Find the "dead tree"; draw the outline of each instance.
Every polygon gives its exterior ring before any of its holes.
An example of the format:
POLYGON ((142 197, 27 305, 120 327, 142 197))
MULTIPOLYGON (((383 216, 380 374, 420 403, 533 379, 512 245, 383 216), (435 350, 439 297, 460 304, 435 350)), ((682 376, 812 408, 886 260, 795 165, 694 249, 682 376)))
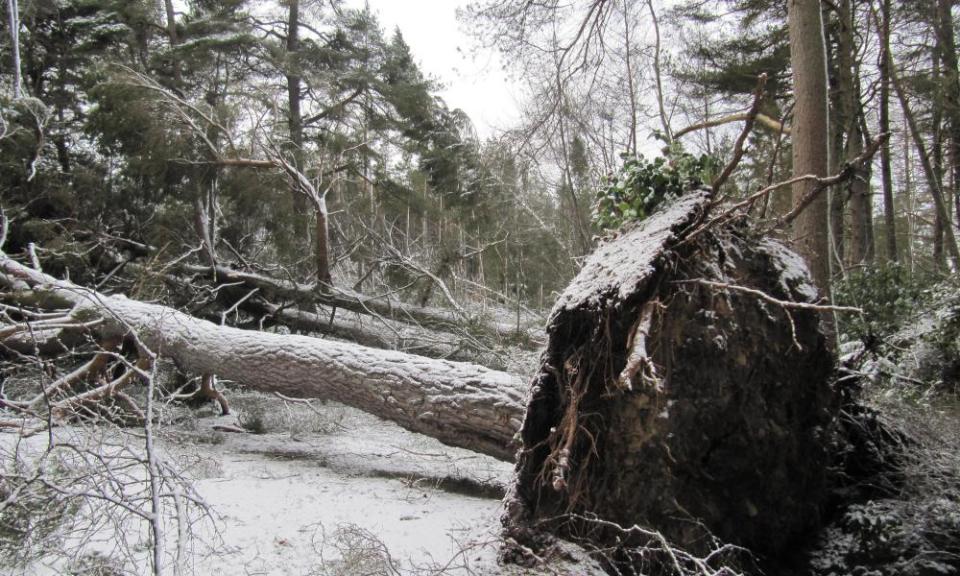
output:
MULTIPOLYGON (((729 226, 718 231, 701 227, 710 201, 708 192, 695 192, 599 247, 555 305, 548 324, 548 344, 533 382, 523 427, 515 480, 504 517, 507 534, 523 545, 509 550, 526 556, 546 530, 608 551, 628 549, 627 536, 639 538, 630 527, 647 526, 686 551, 711 553, 715 536, 773 559, 816 521, 824 498, 828 444, 837 400, 830 382, 834 361, 823 332, 816 290, 801 259, 777 242, 752 237, 748 229, 729 226)), ((641 555, 630 556, 629 551, 619 558, 646 573, 641 555)))
MULTIPOLYGON (((120 296, 108 296, 50 276, 23 265, 0 253, 0 282, 8 291, 4 298, 8 303, 29 304, 65 311, 36 322, 4 326, 0 337, 12 337, 31 330, 92 330, 100 342, 134 337, 161 356, 173 359, 185 372, 204 375, 211 374, 263 391, 339 401, 448 443, 507 460, 514 458, 513 438, 522 418, 522 384, 516 376, 475 365, 439 360, 309 337, 243 330, 211 323, 167 307, 139 302, 120 296)), ((125 382, 107 382, 104 393, 120 388, 125 382)), ((93 397, 83 396, 64 401, 86 401, 93 397)))

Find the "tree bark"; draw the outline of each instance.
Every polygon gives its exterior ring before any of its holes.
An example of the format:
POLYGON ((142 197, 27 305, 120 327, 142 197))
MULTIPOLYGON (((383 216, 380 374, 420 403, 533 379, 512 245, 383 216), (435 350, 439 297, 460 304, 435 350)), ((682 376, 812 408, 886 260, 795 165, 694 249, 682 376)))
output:
MULTIPOLYGON (((851 213, 851 226, 849 260, 849 264, 853 266, 861 265, 872 261, 874 253, 871 234, 872 220, 872 208, 870 184, 871 172, 869 162, 854 167, 855 172, 848 185, 849 190, 851 213)), ((848 138, 846 156, 848 161, 860 156, 863 151, 863 141, 864 137, 859 122, 859 111, 857 111, 848 138)))
MULTIPOLYGON (((944 110, 942 105, 945 96, 943 92, 945 88, 943 81, 941 45, 939 35, 931 47, 931 66, 934 89, 934 99, 935 103, 931 111, 931 129, 933 136, 930 151, 930 160, 940 193, 946 202, 946 189, 944 185, 943 152, 943 120, 944 110)), ((937 209, 934 214, 933 260, 937 270, 947 270, 946 261, 944 253, 945 228, 949 226, 949 207, 946 220, 937 209)), ((932 15, 932 25, 937 28, 936 15, 932 15)))
POLYGON ((317 287, 322 291, 328 290, 332 285, 332 279, 330 267, 329 250, 329 213, 327 207, 325 195, 317 199, 314 209, 315 213, 315 254, 317 287))
MULTIPOLYGON (((891 160, 890 144, 888 139, 882 143, 880 154, 884 209, 884 220, 886 259, 890 262, 898 262, 894 199, 891 160)), ((886 133, 891 131, 889 110, 890 90, 889 60, 888 56, 890 49, 889 40, 892 10, 891 9, 891 0, 882 0, 881 7, 881 50, 879 66, 880 71, 879 118, 881 132, 886 133)))
MULTIPOLYGON (((298 170, 303 171, 303 121, 301 108, 302 94, 302 80, 298 55, 300 44, 299 39, 300 17, 300 0, 289 0, 284 69, 287 86, 288 104, 288 113, 289 149, 292 153, 294 166, 298 170)), ((306 237, 307 230, 306 211, 307 206, 306 199, 294 190, 293 195, 294 214, 292 215, 295 233, 300 237, 306 237)), ((325 275, 318 269, 318 279, 325 275)), ((320 281, 330 282, 329 278, 320 281)), ((315 258, 321 258, 318 253, 315 258)), ((321 249, 317 244, 316 249, 321 249)))
POLYGON ((173 0, 164 0, 164 5, 166 20, 166 26, 168 38, 171 45, 173 74, 175 84, 178 88, 182 86, 182 79, 179 59, 174 51, 179 43, 175 17, 175 12, 173 4, 173 0))
POLYGON ((173 359, 183 370, 199 374, 214 374, 261 391, 334 400, 392 421, 410 430, 431 436, 445 443, 511 461, 514 455, 513 438, 523 418, 523 383, 513 375, 470 364, 438 360, 307 337, 244 330, 212 324, 167 307, 135 301, 119 296, 106 296, 23 266, 0 252, 0 282, 11 290, 11 298, 73 309, 74 316, 102 318, 101 334, 117 336, 133 334, 155 353, 173 359))
POLYGON ((943 99, 943 108, 948 119, 949 129, 949 145, 948 158, 954 186, 953 194, 957 208, 956 217, 956 222, 960 222, 960 195, 956 189, 960 184, 960 74, 958 74, 958 60, 952 12, 953 0, 938 0, 937 7, 937 42, 940 47, 942 65, 943 99))
MULTIPOLYGON (((822 177, 828 174, 829 156, 826 54, 820 0, 788 0, 788 15, 795 102, 792 137, 793 171, 795 175, 813 174, 822 177)), ((794 246, 809 264, 815 284, 826 293, 830 288, 829 265, 829 242, 827 226, 828 210, 826 195, 821 194, 810 204, 796 221, 793 230, 794 246)), ((812 182, 799 182, 792 187, 793 203, 796 207, 817 186, 812 182)))
MULTIPOLYGON (((838 91, 843 102, 841 118, 835 118, 834 123, 840 127, 846 135, 845 159, 848 163, 861 155, 864 145, 864 132, 861 128, 862 110, 858 71, 856 39, 854 33, 856 20, 853 0, 843 0, 839 3, 838 18, 838 80, 840 84, 838 91)), ((852 267, 871 261, 874 253, 872 246, 872 209, 870 183, 870 164, 855 166, 855 172, 847 186, 851 220, 849 248, 846 261, 852 267)))
POLYGON ((8 20, 9 31, 11 43, 13 78, 13 98, 18 100, 21 96, 22 86, 19 35, 19 9, 17 0, 7 0, 8 20))

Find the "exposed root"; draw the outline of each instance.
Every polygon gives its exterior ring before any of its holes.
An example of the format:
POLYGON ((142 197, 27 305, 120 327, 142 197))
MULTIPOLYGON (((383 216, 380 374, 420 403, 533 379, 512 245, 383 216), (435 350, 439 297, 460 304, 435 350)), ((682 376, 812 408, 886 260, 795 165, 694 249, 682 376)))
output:
POLYGON ((634 391, 634 378, 639 374, 643 387, 652 389, 658 392, 662 392, 662 383, 657 373, 656 366, 648 354, 647 347, 647 341, 650 336, 654 311, 661 306, 660 301, 655 300, 645 303, 641 310, 640 316, 632 329, 627 341, 627 348, 630 352, 625 366, 616 381, 617 388, 622 391, 634 391))
POLYGON ((204 374, 201 379, 200 389, 195 395, 206 398, 217 402, 221 410, 221 415, 226 415, 230 414, 230 410, 228 402, 226 398, 220 391, 216 389, 215 375, 211 374, 204 374))
POLYGON ((568 534, 571 540, 587 548, 609 573, 616 575, 657 574, 676 576, 739 576, 743 568, 752 568, 756 565, 749 551, 737 546, 714 541, 712 548, 707 554, 699 556, 674 545, 661 532, 636 525, 626 527, 590 514, 569 514, 544 520, 540 524, 545 527, 568 534), (595 545, 599 541, 608 541, 614 543, 604 547, 595 545))

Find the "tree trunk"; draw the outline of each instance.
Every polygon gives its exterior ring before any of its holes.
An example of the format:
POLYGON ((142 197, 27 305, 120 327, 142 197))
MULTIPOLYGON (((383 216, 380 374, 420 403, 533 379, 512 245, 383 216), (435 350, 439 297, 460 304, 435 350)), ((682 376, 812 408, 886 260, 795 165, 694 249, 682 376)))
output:
MULTIPOLYGON (((931 64, 936 104, 932 107, 931 116, 932 131, 933 137, 930 152, 930 159, 939 190, 946 204, 946 189, 943 183, 943 117, 944 85, 942 81, 942 60, 941 47, 938 39, 931 47, 931 64)), ((944 252, 944 244, 945 228, 949 226, 949 208, 945 219, 937 209, 934 214, 933 258, 937 270, 947 270, 944 252)), ((933 26, 937 26, 934 16, 933 26)))
POLYGON ((949 148, 948 155, 954 188, 953 193, 957 209, 956 222, 960 222, 960 195, 956 188, 960 183, 960 74, 958 74, 958 60, 952 12, 953 0, 938 0, 937 7, 938 16, 937 37, 942 62, 943 104, 944 112, 948 118, 949 130, 949 148))
MULTIPOLYGON (((589 518, 658 530, 675 546, 695 554, 708 553, 717 541, 741 544, 763 556, 775 559, 816 526, 826 491, 826 467, 837 393, 830 383, 834 364, 819 312, 808 305, 818 298, 800 257, 771 240, 746 240, 722 231, 706 233, 693 242, 683 236, 703 221, 709 194, 694 191, 637 226, 600 246, 556 303, 548 325, 548 344, 533 382, 523 427, 515 483, 507 498, 504 522, 509 536, 532 549, 544 529, 612 551, 608 557, 622 559, 620 535, 599 529, 589 518)), ((674 574, 672 567, 658 572, 656 551, 611 574, 674 574)))
POLYGON ((97 293, 30 269, 0 253, 0 281, 20 300, 73 309, 74 316, 102 319, 101 334, 111 336, 134 334, 155 353, 173 359, 184 371, 218 376, 266 392, 279 392, 287 395, 334 400, 392 421, 410 430, 437 438, 443 442, 511 461, 514 455, 513 438, 521 423, 523 412, 523 384, 516 376, 474 365, 439 360, 307 337, 244 330, 212 324, 167 307, 97 293))
POLYGON ((171 46, 173 74, 175 84, 179 89, 182 85, 182 80, 180 62, 175 52, 175 48, 179 44, 179 40, 176 25, 175 12, 173 4, 173 0, 164 0, 164 6, 166 18, 167 35, 171 46))
MULTIPOLYGON (((788 0, 788 14, 795 103, 792 127, 793 171, 795 175, 811 174, 822 177, 827 175, 829 157, 826 56, 820 2, 816 0, 788 0)), ((827 197, 821 193, 794 222, 793 235, 795 247, 808 263, 815 283, 823 291, 828 291, 830 286, 829 269, 829 243, 827 227, 827 197)), ((796 207, 817 185, 812 181, 802 181, 793 185, 793 203, 796 207)))
MULTIPOLYGON (((834 118, 834 123, 841 126, 846 135, 845 160, 848 162, 860 156, 864 146, 864 132, 861 128, 862 108, 860 101, 860 85, 857 69, 857 51, 854 29, 856 21, 853 0, 843 0, 839 4, 838 19, 839 23, 838 40, 839 92, 843 101, 841 118, 834 118)), ((859 266, 872 259, 873 251, 871 244, 872 206, 870 199, 870 168, 869 164, 855 166, 855 172, 847 186, 851 220, 849 248, 847 262, 849 266, 859 266)))
POLYGON ((332 280, 330 267, 328 239, 329 239, 329 214, 327 208, 325 197, 319 197, 315 206, 315 252, 317 287, 322 291, 328 290, 332 285, 332 280))
MULTIPOLYGON (((872 221, 872 209, 870 184, 871 172, 869 164, 865 163, 854 167, 855 172, 848 184, 851 210, 851 226, 849 260, 850 266, 856 266, 871 262, 874 253, 871 233, 872 221)), ((860 128, 860 123, 855 119, 851 130, 848 135, 847 150, 847 157, 848 161, 860 156, 863 150, 863 134, 860 128)))
MULTIPOLYGON (((302 93, 302 79, 299 66, 298 54, 299 46, 299 16, 300 0, 289 0, 287 27, 285 73, 288 97, 288 118, 289 144, 288 148, 292 153, 294 166, 298 171, 303 171, 303 124, 301 107, 302 93)), ((295 234, 300 238, 306 237, 307 231, 307 200, 293 189, 293 200, 294 212, 292 216, 294 225, 295 234)), ((318 269, 318 279, 324 274, 318 269)), ((320 256, 318 253, 315 258, 319 261, 320 256)))
POLYGON ((17 0, 8 0, 7 3, 9 32, 10 36, 12 57, 13 81, 13 98, 18 100, 21 96, 22 85, 21 72, 20 52, 19 37, 19 9, 17 0))
MULTIPOLYGON (((889 138, 881 144, 880 154, 884 209, 884 220, 886 259, 890 262, 898 262, 895 214, 890 146, 889 138)), ((886 133, 891 131, 889 108, 890 92, 890 83, 888 55, 890 50, 889 41, 891 13, 891 0, 882 0, 881 7, 882 14, 881 31, 881 50, 879 66, 880 70, 879 119, 881 132, 886 133)), ((958 212, 958 221, 960 221, 960 212, 958 212)))

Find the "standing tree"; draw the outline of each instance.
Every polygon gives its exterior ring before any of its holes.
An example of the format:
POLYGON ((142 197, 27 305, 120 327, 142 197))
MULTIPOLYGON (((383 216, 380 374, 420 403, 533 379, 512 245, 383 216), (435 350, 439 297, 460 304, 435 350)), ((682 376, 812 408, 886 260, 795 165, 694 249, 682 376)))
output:
MULTIPOLYGON (((881 0, 882 21, 879 23, 880 31, 881 47, 878 66, 880 73, 880 88, 879 119, 881 132, 890 132, 890 125, 889 101, 890 97, 890 62, 888 55, 890 48, 889 41, 891 13, 891 0, 881 0)), ((885 244, 886 248, 885 255, 888 261, 894 262, 898 261, 895 215, 890 147, 889 141, 884 141, 881 146, 880 153, 884 209, 885 244)))
POLYGON ((19 38, 19 9, 17 0, 7 0, 9 30, 11 43, 13 79, 13 95, 16 100, 21 97, 21 72, 20 61, 19 38))
MULTIPOLYGON (((822 178, 828 174, 829 155, 826 57, 820 0, 789 0, 788 18, 795 100, 792 136, 793 169, 795 175, 812 175, 822 178)), ((829 244, 827 227, 828 205, 826 196, 820 193, 794 222, 793 236, 797 250, 806 259, 815 283, 823 291, 829 290, 830 281, 829 264, 829 244)), ((792 192, 794 207, 802 204, 808 196, 819 192, 815 182, 804 180, 794 184, 792 192)))

